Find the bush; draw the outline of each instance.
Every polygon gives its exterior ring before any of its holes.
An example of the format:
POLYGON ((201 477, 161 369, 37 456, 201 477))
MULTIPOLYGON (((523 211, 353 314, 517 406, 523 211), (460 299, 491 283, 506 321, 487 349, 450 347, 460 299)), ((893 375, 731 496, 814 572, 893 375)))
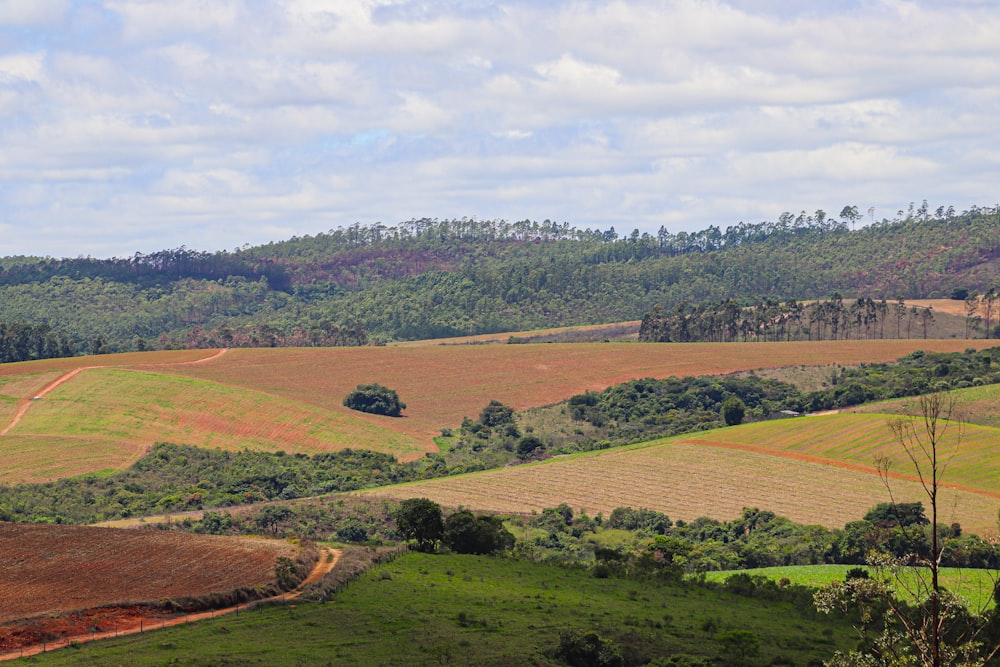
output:
POLYGON ((555 656, 573 667, 623 667, 625 662, 620 649, 613 641, 604 638, 594 631, 587 631, 570 630, 561 632, 559 645, 555 656))
POLYGON ((504 527, 501 519, 493 516, 476 516, 469 510, 461 510, 449 516, 444 525, 442 541, 448 548, 457 553, 468 554, 490 554, 511 549, 515 541, 514 536, 504 527))
POLYGON ((739 397, 733 396, 723 401, 721 410, 723 418, 727 426, 732 426, 741 424, 745 415, 746 407, 743 401, 739 397))
POLYGON ((519 459, 523 460, 528 458, 536 452, 536 450, 543 448, 543 444, 541 440, 534 436, 526 436, 521 438, 516 447, 516 454, 519 459))
POLYGON ((361 384, 344 398, 343 405, 351 409, 367 413, 396 417, 400 416, 406 405, 401 402, 396 391, 383 386, 377 383, 367 385, 361 384))
POLYGON ((479 423, 487 427, 491 428, 505 424, 509 424, 514 422, 514 410, 493 399, 482 411, 479 418, 479 423))

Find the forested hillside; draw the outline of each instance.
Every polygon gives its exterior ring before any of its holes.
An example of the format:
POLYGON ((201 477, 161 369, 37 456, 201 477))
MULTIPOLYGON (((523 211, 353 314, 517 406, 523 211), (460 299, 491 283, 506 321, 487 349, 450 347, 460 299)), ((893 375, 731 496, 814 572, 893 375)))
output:
MULTIPOLYGON (((669 311, 679 305, 732 302, 747 306, 761 300, 830 298, 886 300, 943 297, 960 288, 983 294, 996 287, 1000 270, 1000 209, 977 209, 956 214, 923 206, 856 230, 822 213, 779 216, 778 222, 741 223, 723 230, 714 226, 697 233, 620 234, 543 221, 416 220, 394 225, 359 226, 216 254, 180 249, 116 259, 0 258, 0 322, 19 335, 0 340, 4 360, 63 354, 182 347, 309 345, 345 345, 640 319, 657 306, 669 311)), ((841 215, 856 223, 849 206, 841 215)))

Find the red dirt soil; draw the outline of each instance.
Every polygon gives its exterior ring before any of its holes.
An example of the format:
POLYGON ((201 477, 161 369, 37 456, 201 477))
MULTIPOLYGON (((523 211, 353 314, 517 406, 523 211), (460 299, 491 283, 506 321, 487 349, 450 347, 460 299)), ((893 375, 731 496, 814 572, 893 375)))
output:
POLYGON ((294 557, 298 549, 287 542, 248 538, 231 538, 153 530, 129 530, 76 526, 0 523, 0 622, 82 609, 205 595, 268 584, 274 580, 274 563, 279 556, 294 557))
MULTIPOLYGON (((191 614, 161 612, 155 606, 139 605, 108 606, 83 610, 56 617, 44 617, 19 621, 0 626, 0 660, 9 660, 63 647, 75 642, 80 643, 163 628, 233 613, 248 608, 247 603, 229 607, 191 614)), ((324 549, 312 571, 294 590, 254 603, 293 600, 300 596, 307 585, 319 581, 335 567, 341 552, 336 549, 324 549)))

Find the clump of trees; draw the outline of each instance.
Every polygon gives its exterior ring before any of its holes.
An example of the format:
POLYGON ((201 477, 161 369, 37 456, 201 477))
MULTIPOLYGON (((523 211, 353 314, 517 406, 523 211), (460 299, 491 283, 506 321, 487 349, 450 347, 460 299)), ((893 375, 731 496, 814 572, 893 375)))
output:
POLYGON ((791 384, 754 376, 643 378, 623 383, 598 392, 588 392, 571 397, 565 404, 567 414, 574 420, 588 423, 596 429, 591 439, 581 436, 573 446, 577 449, 624 444, 766 418, 785 413, 813 412, 859 405, 868 402, 926 394, 945 389, 957 389, 1000 382, 1000 347, 954 353, 926 353, 918 350, 890 364, 863 364, 855 368, 843 368, 829 379, 830 387, 806 393, 791 384))
POLYGON ((370 384, 359 384, 356 389, 348 393, 343 400, 343 405, 351 409, 367 413, 396 417, 401 415, 406 406, 400 399, 396 391, 377 383, 370 384))
POLYGON ((19 362, 40 359, 69 357, 75 354, 78 346, 76 341, 66 333, 54 330, 45 323, 34 324, 22 322, 8 323, 0 322, 0 363, 19 362))
MULTIPOLYGON (((745 305, 732 298, 722 301, 695 305, 682 301, 669 310, 657 306, 643 316, 638 339, 645 342, 727 342, 870 339, 928 337, 935 319, 932 307, 907 306, 902 296, 891 303, 886 299, 874 300, 870 297, 845 300, 838 292, 828 299, 805 303, 790 298, 783 302, 773 298, 758 299, 751 305, 745 305)), ((970 337, 969 322, 973 322, 971 314, 967 322, 966 337, 970 337)))
POLYGON ((395 516, 397 527, 401 537, 407 540, 416 540, 416 548, 421 551, 432 552, 441 544, 455 553, 484 555, 506 551, 514 546, 515 538, 503 525, 502 518, 490 515, 476 515, 468 510, 459 510, 450 514, 445 520, 441 506, 425 497, 402 500, 395 516))

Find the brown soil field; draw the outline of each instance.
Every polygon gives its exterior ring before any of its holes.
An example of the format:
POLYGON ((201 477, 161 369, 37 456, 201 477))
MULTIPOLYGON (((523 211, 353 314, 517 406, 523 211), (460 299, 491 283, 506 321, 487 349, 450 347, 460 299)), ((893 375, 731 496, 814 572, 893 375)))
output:
MULTIPOLYGON (((395 498, 426 497, 446 506, 501 512, 534 512, 566 502, 575 510, 608 515, 616 506, 641 507, 664 512, 673 520, 690 520, 704 516, 726 521, 738 517, 745 506, 771 510, 796 522, 840 528, 847 522, 859 519, 873 506, 889 499, 886 487, 872 467, 802 456, 781 456, 745 448, 735 448, 706 441, 707 434, 620 449, 556 458, 546 462, 357 492, 364 495, 395 498)), ((946 487, 941 492, 941 522, 959 522, 967 532, 996 535, 996 514, 1000 498, 946 487)), ((896 479, 890 480, 897 502, 927 501, 918 482, 896 479)))
POLYGON ((279 556, 295 557, 298 548, 286 542, 259 539, 204 536, 165 531, 0 523, 0 622, 92 608, 225 592, 240 588, 264 585, 274 580, 274 565, 279 556))

